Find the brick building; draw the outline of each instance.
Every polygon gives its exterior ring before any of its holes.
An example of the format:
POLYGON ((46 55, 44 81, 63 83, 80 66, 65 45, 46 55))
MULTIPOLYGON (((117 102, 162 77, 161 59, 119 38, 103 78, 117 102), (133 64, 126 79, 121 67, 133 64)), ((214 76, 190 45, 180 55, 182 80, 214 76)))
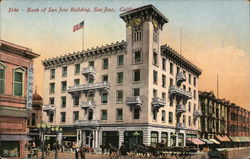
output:
POLYGON ((34 53, 31 49, 8 42, 0 40, 0 156, 10 158, 22 158, 27 156, 27 140, 29 140, 28 133, 27 123, 28 115, 28 108, 31 108, 32 104, 33 64, 33 59, 39 56, 38 54, 34 53))

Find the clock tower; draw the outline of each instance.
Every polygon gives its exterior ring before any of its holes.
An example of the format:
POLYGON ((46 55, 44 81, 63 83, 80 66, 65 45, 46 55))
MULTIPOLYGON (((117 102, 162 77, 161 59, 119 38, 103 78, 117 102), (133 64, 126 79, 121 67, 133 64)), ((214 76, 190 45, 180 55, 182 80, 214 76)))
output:
POLYGON ((120 16, 126 24, 126 35, 127 49, 126 62, 130 68, 128 68, 130 72, 134 70, 140 70, 140 75, 141 79, 140 83, 135 83, 132 81, 130 82, 134 84, 130 86, 133 88, 140 87, 140 96, 143 96, 143 94, 147 94, 143 100, 143 109, 141 109, 143 115, 146 119, 140 122, 151 122, 151 118, 147 118, 153 115, 152 113, 159 110, 152 110, 151 104, 152 100, 152 93, 147 93, 152 91, 155 88, 152 88, 153 83, 152 79, 154 70, 159 69, 159 67, 153 68, 160 64, 162 60, 160 50, 160 37, 162 29, 164 24, 168 22, 168 19, 161 13, 152 5, 148 5, 138 8, 137 8, 121 14, 120 16), (131 65, 128 64, 131 63, 131 65))

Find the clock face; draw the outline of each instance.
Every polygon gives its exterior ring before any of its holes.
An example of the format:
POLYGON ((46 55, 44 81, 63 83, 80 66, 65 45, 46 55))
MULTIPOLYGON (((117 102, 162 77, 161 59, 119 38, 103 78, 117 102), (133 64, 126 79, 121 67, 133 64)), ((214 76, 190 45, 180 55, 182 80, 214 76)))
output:
POLYGON ((133 23, 136 27, 137 26, 141 25, 142 21, 140 17, 136 17, 138 18, 134 18, 133 23))
POLYGON ((158 28, 158 23, 154 18, 152 22, 155 28, 158 28))

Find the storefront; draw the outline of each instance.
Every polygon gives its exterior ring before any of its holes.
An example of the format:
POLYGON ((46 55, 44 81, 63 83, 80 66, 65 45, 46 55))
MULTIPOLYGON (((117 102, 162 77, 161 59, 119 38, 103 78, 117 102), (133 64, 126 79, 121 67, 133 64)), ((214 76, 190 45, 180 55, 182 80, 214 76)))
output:
POLYGON ((106 146, 110 144, 115 147, 118 148, 119 148, 119 132, 117 131, 103 131, 102 134, 102 145, 105 145, 106 146))

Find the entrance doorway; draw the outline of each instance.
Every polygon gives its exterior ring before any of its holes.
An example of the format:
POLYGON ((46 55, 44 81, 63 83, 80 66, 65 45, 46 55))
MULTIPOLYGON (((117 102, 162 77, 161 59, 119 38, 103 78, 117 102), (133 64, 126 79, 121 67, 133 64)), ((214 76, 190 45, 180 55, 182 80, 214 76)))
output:
POLYGON ((138 145, 142 145, 143 143, 143 132, 141 131, 125 131, 124 134, 124 142, 125 146, 129 148, 130 150, 135 144, 138 145))
POLYGON ((110 144, 115 147, 118 148, 119 148, 119 132, 117 131, 103 131, 102 134, 102 145, 108 146, 106 145, 110 144))

